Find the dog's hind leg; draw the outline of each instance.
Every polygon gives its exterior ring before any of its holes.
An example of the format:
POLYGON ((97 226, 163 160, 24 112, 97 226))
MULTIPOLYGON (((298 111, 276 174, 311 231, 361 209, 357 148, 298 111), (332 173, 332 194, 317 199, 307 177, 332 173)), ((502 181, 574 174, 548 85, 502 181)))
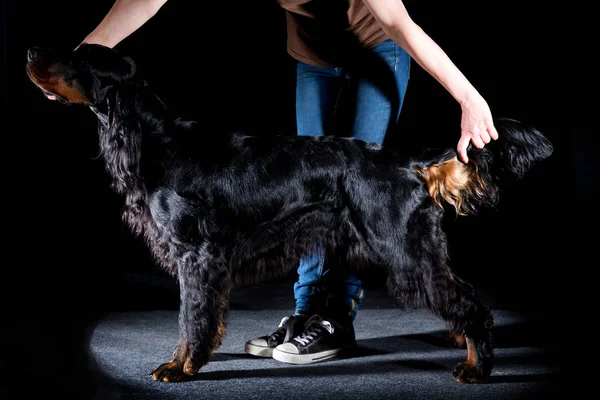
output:
POLYGON ((437 306, 437 313, 450 327, 451 335, 458 339, 457 343, 465 341, 467 349, 467 359, 456 366, 453 372, 453 377, 460 383, 475 383, 484 382, 490 376, 493 365, 493 348, 491 342, 491 329, 493 325, 493 317, 490 310, 476 296, 472 288, 465 282, 454 276, 448 282, 439 284, 438 290, 449 291, 454 294, 441 298, 445 301, 437 306))
POLYGON ((162 364, 152 372, 153 379, 167 382, 184 380, 188 377, 197 373, 200 368, 209 362, 213 351, 219 344, 225 333, 225 318, 228 305, 228 293, 230 289, 230 275, 223 257, 217 254, 213 254, 212 246, 205 245, 198 251, 189 251, 178 257, 178 277, 180 289, 180 305, 179 318, 180 340, 178 345, 173 354, 173 360, 162 364))
POLYGON ((389 253, 387 258, 395 264, 390 270, 388 281, 388 289, 401 307, 425 308, 441 318, 449 328, 451 336, 464 337, 467 349, 467 360, 458 364, 453 372, 454 378, 461 383, 472 383, 485 381, 491 373, 493 362, 493 351, 491 343, 491 329, 494 321, 490 309, 479 300, 472 286, 454 275, 449 267, 449 259, 447 249, 447 239, 440 226, 439 214, 429 213, 415 213, 415 220, 410 221, 409 232, 402 243, 397 244, 400 248, 401 257, 394 257, 389 253))
POLYGON ((451 331, 448 336, 446 340, 446 342, 449 347, 456 348, 460 348, 462 349, 467 348, 466 339, 463 333, 461 332, 451 331))
POLYGON ((460 383, 473 383, 484 382, 490 375, 493 364, 493 349, 491 343, 491 330, 493 323, 493 317, 489 309, 477 299, 469 285, 455 276, 443 274, 434 275, 432 281, 422 281, 422 276, 408 275, 404 272, 397 274, 392 273, 387 281, 391 292, 399 298, 399 303, 410 304, 411 300, 407 301, 407 293, 416 293, 414 287, 418 286, 417 292, 419 296, 424 296, 423 303, 417 308, 425 307, 444 321, 449 328, 451 337, 456 337, 458 346, 463 340, 467 348, 467 359, 456 366, 453 372, 453 377, 460 383))

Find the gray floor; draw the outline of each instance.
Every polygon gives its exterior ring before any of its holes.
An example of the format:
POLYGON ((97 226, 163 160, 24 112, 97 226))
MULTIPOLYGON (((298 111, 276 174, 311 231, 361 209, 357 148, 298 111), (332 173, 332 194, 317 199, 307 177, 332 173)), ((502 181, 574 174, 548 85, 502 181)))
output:
POLYGON ((271 332, 292 307, 290 282, 274 282, 236 292, 232 296, 227 336, 211 362, 202 369, 195 380, 181 383, 161 383, 153 381, 148 374, 159 364, 168 360, 178 340, 177 309, 116 312, 108 313, 95 327, 90 340, 90 357, 106 378, 96 394, 98 399, 324 399, 519 399, 546 398, 561 387, 557 350, 549 340, 546 322, 535 316, 498 306, 494 310, 496 325, 494 332, 497 364, 488 383, 473 385, 460 385, 451 378, 451 371, 455 365, 466 358, 466 350, 446 348, 442 343, 446 333, 442 321, 422 311, 403 311, 395 308, 383 289, 372 289, 355 322, 359 350, 356 354, 314 364, 300 366, 283 364, 272 359, 255 358, 244 353, 243 347, 246 340, 271 332))

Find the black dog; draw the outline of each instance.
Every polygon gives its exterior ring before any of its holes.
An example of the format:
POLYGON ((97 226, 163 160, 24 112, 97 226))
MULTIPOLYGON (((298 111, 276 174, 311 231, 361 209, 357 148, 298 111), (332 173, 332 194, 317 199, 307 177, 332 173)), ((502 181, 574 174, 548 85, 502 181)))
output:
POLYGON ((498 183, 504 174, 519 178, 537 162, 551 156, 553 146, 541 133, 514 120, 502 119, 495 121, 500 137, 482 149, 470 148, 468 166, 458 161, 454 149, 428 150, 412 155, 353 139, 334 137, 251 137, 237 134, 219 135, 204 131, 197 123, 176 118, 137 74, 133 61, 112 49, 97 45, 83 45, 76 50, 63 53, 37 48, 28 50, 26 71, 33 83, 62 102, 87 105, 99 116, 99 143, 114 189, 125 196, 123 218, 135 233, 143 235, 158 263, 178 279, 180 287, 180 339, 171 361, 161 365, 152 372, 154 380, 177 381, 194 374, 207 363, 224 336, 229 292, 235 284, 255 282, 289 273, 297 266, 299 258, 319 244, 337 264, 363 268, 369 265, 385 266, 389 272, 388 287, 400 307, 426 308, 447 323, 450 333, 463 339, 468 347, 467 359, 457 365, 452 375, 461 383, 482 382, 490 375, 494 359, 491 341, 492 313, 477 297, 472 287, 455 275, 449 267, 447 239, 440 226, 444 210, 449 204, 459 215, 472 213, 484 206, 495 206, 499 192, 498 183))

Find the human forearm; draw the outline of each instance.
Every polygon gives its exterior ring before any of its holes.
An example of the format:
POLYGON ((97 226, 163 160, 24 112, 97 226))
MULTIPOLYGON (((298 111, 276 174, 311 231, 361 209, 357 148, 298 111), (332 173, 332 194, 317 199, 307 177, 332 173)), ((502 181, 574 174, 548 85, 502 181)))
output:
POLYGON ((461 123, 461 137, 457 145, 457 153, 461 161, 468 163, 467 149, 470 142, 478 148, 482 148, 493 139, 496 140, 498 136, 488 104, 447 55, 410 17, 401 0, 363 0, 384 31, 400 46, 426 71, 442 85, 453 97, 460 104, 462 112, 461 123))
POLYGON ((418 25, 413 22, 401 1, 397 0, 363 0, 379 22, 386 33, 399 45, 428 73, 435 79, 452 95, 454 99, 462 105, 466 104, 479 94, 463 74, 440 47, 418 25))
POLYGON ((473 98, 480 95, 473 86, 442 49, 417 25, 414 24, 401 34, 395 28, 391 28, 389 34, 396 42, 408 52, 413 59, 418 64, 444 87, 457 102, 463 106, 473 100, 473 98))
POLYGON ((109 47, 113 47, 138 29, 154 16, 159 9, 165 4, 167 0, 116 0, 112 7, 100 23, 91 33, 87 35, 83 42, 90 43, 101 44, 109 47))

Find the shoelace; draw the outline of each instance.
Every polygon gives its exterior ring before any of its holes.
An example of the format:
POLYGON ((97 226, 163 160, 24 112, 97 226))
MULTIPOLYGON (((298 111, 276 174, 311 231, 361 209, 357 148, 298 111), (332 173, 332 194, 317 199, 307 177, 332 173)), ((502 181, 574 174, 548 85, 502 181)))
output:
POLYGON ((289 316, 285 316, 281 321, 276 331, 270 335, 270 338, 276 341, 279 341, 280 337, 286 333, 287 329, 282 329, 287 322, 289 320, 289 316))
POLYGON ((305 346, 312 341, 316 339, 317 335, 323 331, 323 329, 327 330, 332 335, 334 331, 334 328, 330 322, 322 320, 312 322, 302 334, 294 338, 293 340, 305 346))

